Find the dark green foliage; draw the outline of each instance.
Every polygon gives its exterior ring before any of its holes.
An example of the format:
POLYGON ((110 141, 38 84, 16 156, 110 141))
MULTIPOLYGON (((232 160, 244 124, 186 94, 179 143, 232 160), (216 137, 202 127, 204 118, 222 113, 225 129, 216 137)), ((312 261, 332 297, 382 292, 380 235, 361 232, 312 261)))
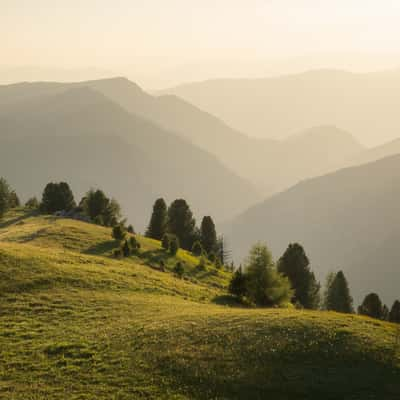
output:
POLYGON ((220 258, 218 257, 217 256, 215 262, 215 266, 217 269, 221 269, 222 268, 222 264, 220 258))
POLYGON ((0 219, 8 209, 9 207, 9 202, 10 188, 7 182, 4 178, 0 178, 0 219))
POLYGON ((330 310, 345 313, 353 313, 353 300, 351 296, 348 284, 343 272, 339 271, 335 276, 332 281, 328 289, 326 302, 326 306, 327 310, 330 310))
POLYGON ((132 224, 128 225, 127 230, 127 232, 131 234, 135 234, 135 231, 132 225, 130 225, 132 224))
POLYGON ((118 202, 114 199, 110 199, 105 195, 103 191, 99 190, 94 190, 90 189, 80 203, 80 206, 84 212, 91 220, 100 225, 109 226, 113 226, 117 224, 119 219, 121 215, 121 211, 118 202))
POLYGON ((210 216, 205 216, 202 221, 200 229, 200 233, 201 243, 204 250, 208 254, 217 250, 217 236, 214 222, 210 216))
POLYGON ((21 204, 19 199, 15 191, 11 191, 9 195, 9 208, 13 208, 20 207, 21 204))
POLYGON ((164 234, 162 238, 161 245, 163 249, 167 250, 169 249, 170 239, 169 235, 168 234, 164 234))
POLYGON ((180 246, 178 237, 174 235, 171 235, 169 241, 169 253, 173 256, 175 256, 178 251, 180 246))
POLYGON ((39 208, 39 203, 36 197, 30 197, 32 198, 28 199, 24 206, 30 209, 35 209, 39 208))
POLYGON ((280 273, 289 279, 291 286, 294 291, 293 302, 298 304, 307 309, 314 309, 318 308, 320 301, 319 293, 320 287, 319 283, 316 281, 314 273, 310 269, 309 264, 309 260, 302 246, 297 243, 289 245, 282 257, 279 260, 277 268, 280 273))
POLYGON ((133 235, 129 239, 129 244, 132 251, 132 253, 137 254, 140 248, 140 244, 133 235))
POLYGON ((126 235, 126 231, 123 225, 119 224, 120 225, 115 225, 112 229, 112 236, 115 240, 119 241, 123 241, 125 239, 126 235))
POLYGON ((198 257, 202 255, 203 253, 203 249, 201 244, 200 241, 195 241, 192 248, 192 253, 196 256, 198 257))
POLYGON ((70 211, 75 207, 75 203, 73 194, 69 186, 66 182, 62 182, 58 183, 48 183, 45 188, 43 192, 41 205, 40 207, 42 212, 49 213, 53 213, 59 211, 70 211))
POLYGON ((184 268, 181 262, 177 262, 173 270, 176 275, 180 278, 182 278, 182 277, 184 273, 184 268))
POLYGON ((113 256, 116 258, 122 258, 122 255, 123 253, 121 248, 116 248, 118 249, 114 249, 113 252, 113 256))
POLYGON ((181 199, 176 199, 170 206, 168 210, 168 221, 167 228, 169 233, 175 235, 179 240, 181 247, 186 250, 190 251, 193 245, 194 240, 195 236, 195 220, 191 211, 188 205, 185 200, 181 199))
POLYGON ((230 282, 229 287, 228 289, 231 294, 239 298, 246 296, 246 277, 244 273, 243 275, 242 269, 240 266, 234 273, 230 282))
POLYGON ((153 207, 153 211, 152 213, 150 222, 146 232, 146 236, 153 239, 157 240, 161 240, 166 232, 167 224, 167 216, 168 218, 167 210, 167 206, 164 199, 160 198, 156 200, 156 201, 153 207))
POLYGON ((358 312, 359 314, 369 316, 373 318, 379 319, 383 319, 384 314, 383 305, 379 297, 376 293, 369 293, 365 298, 362 303, 358 308, 358 312))
POLYGON ((272 256, 266 246, 258 244, 251 249, 246 268, 247 295, 254 303, 263 306, 268 306, 283 305, 290 302, 293 292, 290 287, 290 284, 288 279, 277 272, 272 260, 272 256))
POLYGON ((228 264, 231 257, 231 254, 227 247, 226 242, 223 236, 220 236, 217 241, 217 255, 223 265, 227 265, 228 264))
POLYGON ((384 304, 382 310, 382 318, 380 319, 387 321, 389 320, 389 310, 386 304, 384 304))
POLYGON ((128 240, 125 240, 125 241, 122 247, 122 250, 124 257, 129 257, 131 254, 131 248, 128 242, 128 240))
POLYGON ((211 252, 209 253, 208 254, 208 258, 211 263, 215 263, 217 259, 217 257, 215 253, 216 252, 211 252))
POLYGON ((398 300, 396 300, 393 304, 389 314, 389 321, 395 323, 400 323, 400 301, 398 300))
POLYGON ((201 256, 199 260, 199 262, 197 266, 196 267, 197 270, 200 271, 205 271, 206 269, 206 264, 207 264, 206 260, 204 256, 201 256))

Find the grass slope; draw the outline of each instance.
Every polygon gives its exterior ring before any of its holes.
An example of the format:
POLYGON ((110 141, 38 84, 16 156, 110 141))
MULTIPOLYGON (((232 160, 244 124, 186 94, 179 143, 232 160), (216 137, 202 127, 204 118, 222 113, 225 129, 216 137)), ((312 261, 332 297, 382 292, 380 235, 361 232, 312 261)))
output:
POLYGON ((186 252, 180 251, 175 259, 167 259, 158 243, 141 237, 142 251, 140 257, 118 260, 110 258, 113 245, 108 229, 71 220, 31 215, 22 211, 9 213, 0 226, 0 399, 259 399, 269 397, 276 399, 396 399, 400 394, 400 333, 395 325, 356 316, 348 316, 330 313, 270 309, 266 310, 228 307, 217 304, 224 296, 229 274, 208 266, 206 272, 195 269, 198 261, 186 252), (179 258, 185 263, 186 279, 177 279, 170 271, 161 272, 154 269, 163 257, 169 270, 179 258))

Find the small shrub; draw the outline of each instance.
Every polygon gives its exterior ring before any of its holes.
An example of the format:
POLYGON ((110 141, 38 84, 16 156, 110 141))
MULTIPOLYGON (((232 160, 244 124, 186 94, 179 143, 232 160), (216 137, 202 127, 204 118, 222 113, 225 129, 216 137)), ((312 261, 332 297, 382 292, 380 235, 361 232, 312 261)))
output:
POLYGON ((121 225, 117 225, 113 227, 112 232, 112 236, 115 240, 119 241, 123 241, 124 240, 126 236, 126 232, 124 227, 121 225))
POLYGON ((177 254, 179 247, 179 241, 177 237, 176 236, 172 236, 170 239, 169 248, 169 253, 173 256, 175 256, 177 254))
POLYGON ((184 268, 181 262, 177 262, 177 263, 174 268, 174 272, 179 278, 183 278, 182 277, 184 273, 184 268))
POLYGON ((128 225, 127 230, 127 232, 131 234, 135 234, 135 231, 132 225, 128 225))
POLYGON ((131 249, 134 254, 138 253, 138 252, 140 248, 140 244, 134 236, 131 236, 129 240, 129 244, 131 249))
POLYGON ((199 261, 199 263, 196 268, 199 271, 205 271, 206 269, 206 261, 204 257, 202 256, 199 261))
POLYGON ((131 248, 127 240, 126 239, 122 248, 122 250, 124 257, 129 257, 131 254, 131 248))
POLYGON ((119 259, 122 258, 122 249, 120 248, 115 249, 113 251, 113 255, 114 257, 119 259))
POLYGON ((193 246, 192 249, 192 254, 198 257, 202 255, 203 253, 203 248, 200 242, 201 241, 196 241, 193 246))

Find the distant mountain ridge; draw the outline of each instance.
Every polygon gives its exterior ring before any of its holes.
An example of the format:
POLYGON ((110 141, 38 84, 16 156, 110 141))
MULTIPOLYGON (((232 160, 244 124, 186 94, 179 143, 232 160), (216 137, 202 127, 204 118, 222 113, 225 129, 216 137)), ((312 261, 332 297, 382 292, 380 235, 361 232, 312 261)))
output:
POLYGON ((368 145, 376 145, 393 139, 399 136, 400 128, 397 107, 400 101, 400 70, 366 73, 354 73, 341 70, 312 70, 301 73, 262 79, 221 79, 186 84, 161 91, 162 94, 174 94, 205 110, 220 118, 234 128, 257 137, 283 139, 296 131, 300 131, 316 126, 332 124, 352 133, 356 139, 368 145))
POLYGON ((184 139, 135 114, 130 113, 95 89, 83 85, 45 84, 46 94, 37 96, 30 92, 30 84, 27 92, 21 91, 22 96, 15 95, 11 104, 5 104, 5 94, 0 90, 0 100, 3 104, 0 111, 1 143, 0 171, 19 192, 24 199, 29 195, 37 194, 48 180, 69 180, 79 197, 92 186, 99 186, 120 200, 126 214, 138 229, 143 230, 148 221, 153 201, 161 195, 169 201, 180 196, 186 198, 199 219, 204 215, 212 215, 219 221, 231 217, 251 204, 259 196, 253 186, 223 166, 215 157, 193 145, 184 139), (226 204, 225 196, 233 199, 226 204), (36 168, 37 162, 42 168, 36 168), (16 169, 16 158, 19 164, 16 169))

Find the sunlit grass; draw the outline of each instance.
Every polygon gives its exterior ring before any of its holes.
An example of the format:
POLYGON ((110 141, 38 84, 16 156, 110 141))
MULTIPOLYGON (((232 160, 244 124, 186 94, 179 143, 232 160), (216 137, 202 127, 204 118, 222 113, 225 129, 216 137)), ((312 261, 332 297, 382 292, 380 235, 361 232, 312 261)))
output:
POLYGON ((109 229, 74 221, 41 216, 28 216, 21 211, 8 214, 0 229, 0 398, 9 399, 238 399, 395 399, 400 397, 400 330, 395 325, 362 317, 332 313, 274 309, 249 309, 220 306, 213 303, 225 295, 229 274, 208 265, 206 271, 197 271, 198 259, 181 250, 175 259, 167 256, 156 241, 140 238, 142 247, 140 257, 118 260, 111 257, 113 243, 109 229), (178 279, 171 271, 178 259, 185 264, 186 279, 178 279), (156 270, 161 259, 166 263, 167 272, 156 270))

